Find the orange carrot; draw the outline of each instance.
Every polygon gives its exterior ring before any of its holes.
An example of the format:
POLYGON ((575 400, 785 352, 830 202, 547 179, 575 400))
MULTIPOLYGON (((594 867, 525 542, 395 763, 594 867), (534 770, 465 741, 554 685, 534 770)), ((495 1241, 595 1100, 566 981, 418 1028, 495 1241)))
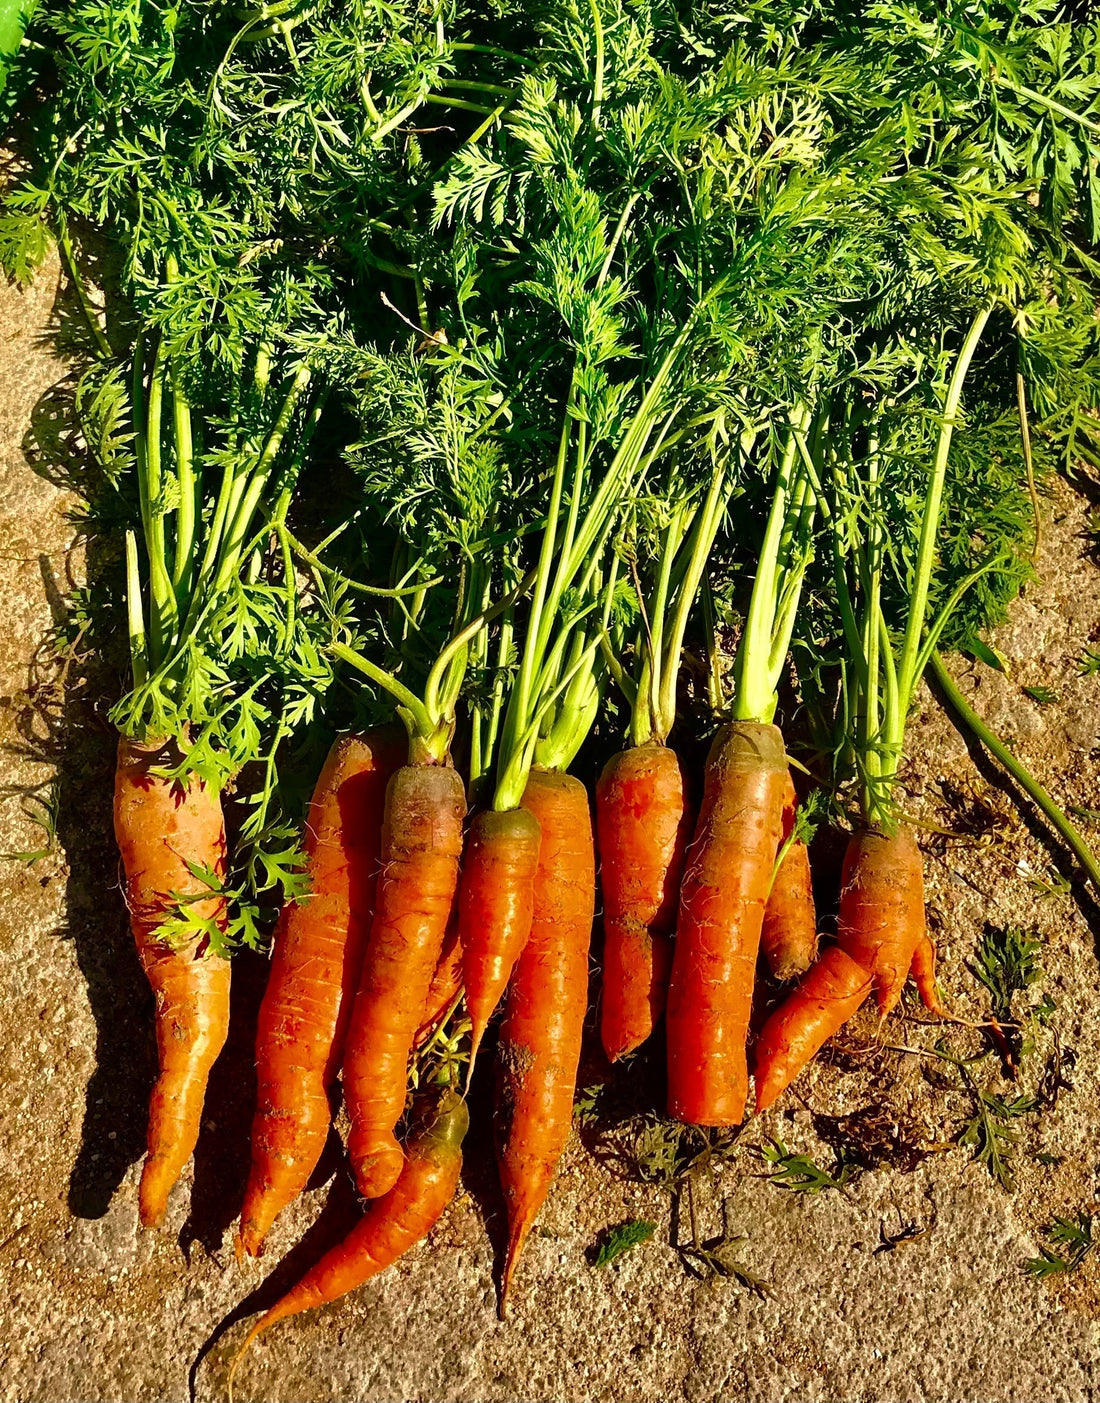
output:
POLYGON ((503 994, 513 968, 529 936, 531 927, 535 874, 539 855, 540 835, 537 819, 525 807, 502 812, 486 811, 476 815, 470 827, 459 890, 459 909, 466 1005, 472 1022, 472 1043, 469 1063, 471 1074, 484 1031, 503 994))
POLYGON ((924 932, 918 942, 913 956, 910 973, 916 983, 919 995, 925 1007, 934 1014, 943 1017, 948 1016, 948 1011, 940 999, 935 977, 936 959, 936 951, 930 937, 924 932))
POLYGON ((436 1032, 444 1018, 462 990, 463 966, 463 952, 457 919, 453 918, 446 932, 438 963, 430 985, 413 1043, 414 1050, 420 1048, 436 1032))
POLYGON ((761 945, 773 976, 779 980, 789 980, 809 969, 817 955, 817 927, 808 850, 804 842, 794 834, 797 816, 797 796, 788 770, 782 816, 781 843, 787 846, 774 878, 765 909, 761 937, 761 945))
POLYGON ((463 783, 454 769, 441 765, 405 765, 394 774, 387 787, 382 847, 382 872, 345 1051, 343 1085, 351 1122, 348 1150, 358 1186, 364 1197, 377 1198, 393 1187, 402 1169, 403 1153, 393 1133, 405 1107, 409 1053, 422 1016, 454 902, 466 805, 463 783))
POLYGON ((756 1110, 761 1111, 771 1106, 799 1072, 831 1036, 854 1014, 870 993, 872 986, 871 976, 838 946, 829 946, 804 977, 799 985, 769 1017, 755 1046, 756 1110))
POLYGON ((462 1141, 468 1127, 468 1113, 463 1099, 450 1088, 437 1092, 417 1109, 400 1176, 392 1188, 373 1203, 345 1240, 332 1249, 253 1326, 233 1361, 229 1384, 242 1356, 256 1338, 278 1321, 337 1300, 389 1266, 428 1234, 456 1193, 462 1162, 462 1141))
POLYGON ((396 724, 361 735, 344 735, 334 743, 316 784, 306 820, 304 846, 312 892, 301 902, 287 903, 274 934, 272 965, 257 1025, 257 1105, 252 1132, 252 1164, 241 1217, 238 1250, 256 1256, 276 1216, 302 1192, 323 1151, 331 1123, 330 1092, 338 1072, 371 917, 379 858, 386 785, 408 750, 403 728, 396 724))
MULTIPOLYGON (((114 828, 126 877, 126 901, 141 963, 155 995, 159 1074, 150 1101, 146 1156, 139 1191, 139 1213, 144 1227, 159 1226, 165 1215, 169 1193, 194 1150, 209 1073, 226 1040, 229 1020, 230 962, 212 952, 205 932, 177 947, 158 937, 158 929, 175 912, 178 897, 194 897, 211 890, 187 864, 205 868, 220 880, 226 871, 226 837, 219 793, 193 777, 182 787, 151 773, 156 767, 177 766, 182 755, 176 741, 144 744, 123 737, 119 742, 114 797, 114 828)), ((227 920, 225 897, 210 893, 206 898, 187 902, 183 909, 197 921, 209 921, 225 931, 227 920)))
POLYGON ((604 768, 596 787, 596 818, 604 912, 604 948, 601 1005, 601 1038, 607 1057, 613 1062, 635 1050, 648 1038, 664 1010, 672 958, 672 938, 691 819, 686 799, 684 771, 677 755, 665 745, 651 742, 613 755, 604 768))
POLYGON ((669 1114, 684 1122, 703 1125, 736 1125, 742 1120, 748 1091, 746 1041, 763 913, 779 843, 783 798, 788 772, 782 737, 776 726, 754 722, 736 722, 721 728, 707 760, 704 796, 683 880, 667 1009, 669 1114))
POLYGON ((533 770, 526 785, 521 804, 538 819, 542 836, 534 889, 534 911, 530 937, 519 958, 508 993, 500 1041, 496 1095, 497 1160, 508 1214, 509 1234, 500 1297, 500 1313, 503 1318, 513 1274, 525 1241, 544 1200, 569 1133, 587 995, 588 955, 594 911, 595 857, 587 793, 579 781, 558 772, 533 770))
POLYGON ((848 844, 843 864, 837 940, 843 950, 873 976, 879 1011, 882 1016, 890 1012, 897 1002, 925 930, 922 863, 920 852, 910 836, 902 832, 890 837, 869 828, 855 832, 848 844))

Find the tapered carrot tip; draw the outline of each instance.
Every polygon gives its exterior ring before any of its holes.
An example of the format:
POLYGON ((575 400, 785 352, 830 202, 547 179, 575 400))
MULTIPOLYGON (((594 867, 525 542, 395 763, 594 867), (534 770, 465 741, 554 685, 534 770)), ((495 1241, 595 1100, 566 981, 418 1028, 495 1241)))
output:
POLYGON ((234 1379, 238 1368, 245 1354, 258 1336, 280 1320, 295 1313, 297 1306, 287 1304, 294 1292, 272 1307, 251 1329, 240 1347, 232 1359, 227 1378, 227 1395, 228 1403, 234 1403, 234 1379))
POLYGON ((262 1224, 255 1219, 245 1219, 242 1223, 234 1244, 237 1263, 242 1264, 245 1257, 258 1258, 263 1255, 263 1245, 271 1224, 262 1224))
POLYGON ((168 1196, 178 1176, 178 1171, 174 1164, 158 1157, 147 1158, 143 1169, 139 1190, 139 1214, 141 1225, 145 1228, 155 1229, 162 1226, 166 1215, 168 1196))
POLYGON ((498 1306, 498 1318, 502 1321, 507 1319, 510 1300, 510 1293, 515 1271, 519 1261, 528 1233, 528 1225, 522 1225, 510 1235, 502 1276, 498 1306))
POLYGON ((359 1192, 366 1199, 378 1198, 389 1191, 398 1180, 405 1162, 403 1150, 392 1133, 372 1127, 368 1135, 356 1135, 354 1129, 349 1137, 348 1150, 359 1192))

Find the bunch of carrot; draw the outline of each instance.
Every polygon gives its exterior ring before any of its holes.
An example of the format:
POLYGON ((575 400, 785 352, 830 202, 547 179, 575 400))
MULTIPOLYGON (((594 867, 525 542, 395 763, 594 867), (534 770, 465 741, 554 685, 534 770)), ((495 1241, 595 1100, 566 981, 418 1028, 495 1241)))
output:
MULTIPOLYGON (((1035 441, 1060 442, 1068 386, 1077 425, 1099 400, 1091 263, 1072 234, 1082 195, 1042 199, 1042 144, 1010 141, 1037 110, 1087 144, 1093 129, 1031 19, 988 13, 985 37, 867 4, 845 19, 748 3, 732 36, 707 6, 516 4, 506 48, 491 18, 464 6, 260 5, 218 14, 199 0, 162 12, 137 0, 89 0, 43 19, 59 68, 42 176, 8 207, 2 232, 28 268, 48 223, 76 279, 96 356, 82 388, 86 438, 128 515, 126 607, 133 685, 111 713, 120 731, 115 822, 134 934, 156 999, 160 1056, 139 1211, 153 1226, 194 1147, 206 1079, 227 1035, 231 949, 256 940, 259 895, 284 888, 255 1046, 259 1089, 236 1248, 253 1257, 318 1166, 342 1094, 350 1169, 367 1207, 357 1227, 252 1329, 337 1297, 390 1263, 429 1230, 458 1188, 469 1079, 497 1011, 495 1144, 509 1231, 500 1310, 568 1137, 588 992, 593 915, 602 901, 601 1043, 614 1062, 665 1027, 669 1114, 694 1125, 739 1125, 755 1078, 755 1107, 765 1109, 873 991, 885 1016, 911 973, 927 1007, 940 1012, 917 850, 898 795, 906 719, 936 645, 964 643, 996 616, 1027 574, 1026 472, 999 371, 1010 355, 1041 414, 1035 441), (835 941, 820 953, 807 841, 789 749, 795 695, 812 719, 811 767, 851 814, 835 941), (279 813, 291 736, 338 733, 316 780, 296 854, 279 813), (121 250, 121 315, 103 325, 79 275, 82 233, 94 227, 121 250), (670 742, 685 734, 685 693, 711 743, 701 782, 670 742), (761 950, 774 984, 799 979, 751 1038, 761 950), (227 834, 221 794, 239 782, 253 808, 241 835, 227 834), (592 797, 570 769, 604 760, 592 797), (314 446, 336 440, 346 480, 314 446)), ((1068 20, 1059 31, 1078 64, 1100 70, 1093 42, 1068 20)))

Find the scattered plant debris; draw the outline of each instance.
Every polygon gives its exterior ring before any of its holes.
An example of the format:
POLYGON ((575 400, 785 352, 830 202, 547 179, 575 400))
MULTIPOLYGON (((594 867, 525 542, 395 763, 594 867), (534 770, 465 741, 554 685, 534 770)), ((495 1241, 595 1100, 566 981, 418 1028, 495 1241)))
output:
POLYGON ((649 1241, 656 1231, 656 1224, 646 1220, 629 1220, 604 1231, 593 1256, 592 1265, 596 1268, 606 1268, 623 1255, 649 1241))

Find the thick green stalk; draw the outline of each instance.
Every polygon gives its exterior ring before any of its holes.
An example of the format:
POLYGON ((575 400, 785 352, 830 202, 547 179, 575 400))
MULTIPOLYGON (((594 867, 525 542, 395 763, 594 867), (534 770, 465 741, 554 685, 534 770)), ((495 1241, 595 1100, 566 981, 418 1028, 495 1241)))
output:
POLYGON ((939 653, 934 651, 930 656, 929 664, 938 685, 945 695, 950 706, 979 741, 1041 809, 1070 848, 1086 872, 1096 893, 1100 895, 1100 863, 1077 829, 1043 786, 1038 783, 1021 763, 969 705, 948 671, 939 653))
POLYGON ((791 433, 785 446, 759 557, 759 561, 743 635, 737 653, 732 714, 736 721, 769 721, 774 712, 776 680, 771 669, 772 642, 777 620, 777 582, 781 574, 780 546, 783 540, 787 516, 791 478, 797 447, 795 436, 791 433))

